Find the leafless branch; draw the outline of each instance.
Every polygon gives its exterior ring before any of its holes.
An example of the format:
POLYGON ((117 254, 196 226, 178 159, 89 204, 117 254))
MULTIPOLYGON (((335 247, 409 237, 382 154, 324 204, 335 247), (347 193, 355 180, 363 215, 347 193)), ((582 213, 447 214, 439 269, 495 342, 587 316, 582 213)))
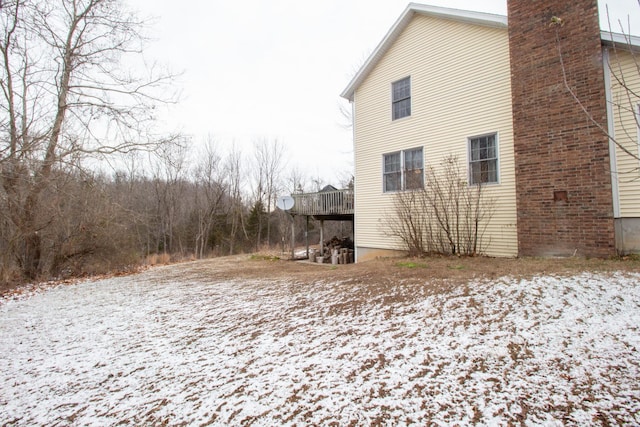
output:
MULTIPOLYGON (((591 113, 585 106, 568 81, 566 68, 564 62, 564 58, 561 45, 560 34, 561 25, 554 25, 555 29, 556 46, 561 67, 562 72, 563 84, 565 88, 571 96, 572 98, 584 113, 586 118, 602 132, 606 136, 621 150, 626 154, 640 161, 640 157, 636 154, 632 152, 621 143, 612 135, 608 131, 603 125, 596 120, 591 113)), ((622 87, 629 87, 626 84, 622 87)))

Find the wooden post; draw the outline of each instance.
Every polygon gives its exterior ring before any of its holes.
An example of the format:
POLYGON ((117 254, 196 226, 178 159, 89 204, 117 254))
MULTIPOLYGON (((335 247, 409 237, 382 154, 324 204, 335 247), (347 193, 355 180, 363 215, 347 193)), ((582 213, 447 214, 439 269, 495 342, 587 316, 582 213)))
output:
POLYGON ((295 261, 295 218, 292 214, 291 217, 291 259, 295 261))
POLYGON ((320 255, 323 256, 324 256, 324 220, 320 220, 320 255))
POLYGON ((306 251, 307 257, 308 259, 310 255, 309 250, 308 229, 309 231, 309 217, 307 214, 306 218, 306 222, 305 237, 306 251))

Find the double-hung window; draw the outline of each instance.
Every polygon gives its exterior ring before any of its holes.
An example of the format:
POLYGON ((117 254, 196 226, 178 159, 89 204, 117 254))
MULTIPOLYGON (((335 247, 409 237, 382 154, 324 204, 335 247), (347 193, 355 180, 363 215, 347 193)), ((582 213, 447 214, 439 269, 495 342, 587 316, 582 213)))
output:
POLYGON ((396 153, 384 154, 384 164, 383 168, 384 190, 385 192, 398 191, 402 188, 402 173, 401 152, 394 152, 396 153))
POLYGON ((498 159, 497 136, 495 133, 476 137, 469 138, 469 180, 471 185, 493 183, 498 183, 498 159))
POLYGON ((383 192, 390 192, 403 190, 420 189, 424 187, 423 151, 421 147, 416 149, 406 150, 385 154, 383 164, 383 192))
POLYGON ((407 77, 392 83, 392 119, 395 120, 412 115, 411 114, 411 86, 410 77, 407 77))
POLYGON ((404 189, 409 190, 424 188, 423 151, 421 147, 417 149, 408 150, 403 152, 404 158, 404 189))

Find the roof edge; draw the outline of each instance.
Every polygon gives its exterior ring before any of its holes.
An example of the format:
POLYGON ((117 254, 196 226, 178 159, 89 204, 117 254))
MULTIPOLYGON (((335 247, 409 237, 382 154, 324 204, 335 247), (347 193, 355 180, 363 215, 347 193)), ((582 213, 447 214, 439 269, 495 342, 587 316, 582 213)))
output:
POLYGON ((478 25, 507 29, 508 21, 506 16, 486 13, 434 6, 415 3, 409 3, 409 4, 356 74, 341 94, 341 97, 353 102, 353 97, 356 89, 365 79, 377 63, 399 36, 416 14, 424 15, 478 25))
POLYGON ((601 40, 603 45, 610 46, 635 52, 640 51, 640 37, 622 33, 617 33, 606 30, 601 30, 601 40))

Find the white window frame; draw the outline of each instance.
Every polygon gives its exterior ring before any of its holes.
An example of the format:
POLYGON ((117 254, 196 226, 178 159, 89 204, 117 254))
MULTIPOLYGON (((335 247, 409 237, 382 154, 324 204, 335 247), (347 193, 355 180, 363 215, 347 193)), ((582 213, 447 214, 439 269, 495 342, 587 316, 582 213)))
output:
MULTIPOLYGON (((394 121, 409 117, 411 117, 412 111, 412 83, 411 76, 408 76, 392 82, 391 87, 391 109, 392 121, 394 121), (409 92, 408 96, 403 97, 398 99, 395 98, 395 85, 405 82, 406 81, 408 82, 409 92), (408 113, 404 115, 400 115, 396 117, 396 106, 408 100, 408 107, 408 113)), ((405 109, 400 109, 399 112, 406 111, 406 107, 405 109)))
POLYGON ((409 149, 396 151, 382 154, 382 181, 383 193, 392 193, 402 191, 420 190, 424 188, 425 179, 424 174, 424 151, 423 147, 416 147, 409 149), (407 169, 406 158, 407 154, 419 150, 420 152, 421 168, 407 169), (393 155, 400 155, 400 171, 386 171, 386 157, 393 155), (420 170, 420 186, 415 188, 407 188, 407 174, 411 171, 415 171, 420 170), (392 174, 399 174, 399 188, 387 189, 387 183, 386 176, 392 174))
POLYGON ((402 187, 402 160, 403 156, 401 151, 392 152, 383 154, 382 159, 382 177, 383 181, 382 183, 383 189, 383 193, 400 191, 402 187), (387 171, 386 167, 387 165, 387 156, 398 155, 400 161, 399 170, 395 170, 387 171), (399 188, 387 189, 387 176, 391 175, 395 176, 400 173, 400 177, 398 185, 399 188))
POLYGON ((467 138, 467 157, 468 179, 469 186, 480 185, 496 185, 500 184, 500 161, 499 138, 498 132, 489 132, 483 134, 472 136, 467 138), (491 137, 489 136, 494 136, 494 143, 495 157, 487 159, 481 159, 473 160, 472 147, 472 141, 482 138, 491 137), (472 164, 474 164, 487 161, 495 161, 495 181, 479 182, 474 182, 474 177, 472 164))
POLYGON ((640 158, 640 103, 636 105, 636 115, 634 119, 635 119, 637 126, 637 140, 636 138, 637 152, 638 158, 640 158))

